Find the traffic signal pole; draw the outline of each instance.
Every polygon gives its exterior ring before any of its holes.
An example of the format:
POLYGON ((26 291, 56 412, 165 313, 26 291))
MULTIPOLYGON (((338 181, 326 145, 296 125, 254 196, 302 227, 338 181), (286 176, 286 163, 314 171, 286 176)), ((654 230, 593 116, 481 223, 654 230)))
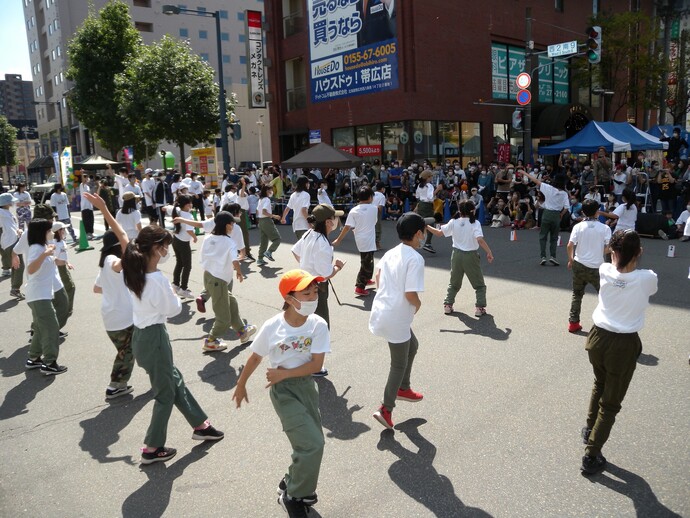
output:
MULTIPOLYGON (((523 163, 527 165, 533 164, 532 155, 532 100, 525 106, 524 113, 523 144, 523 163)), ((525 70, 533 70, 533 55, 534 43, 532 39, 532 26, 531 7, 526 7, 526 15, 525 38, 526 42, 525 57, 526 62, 525 70)))

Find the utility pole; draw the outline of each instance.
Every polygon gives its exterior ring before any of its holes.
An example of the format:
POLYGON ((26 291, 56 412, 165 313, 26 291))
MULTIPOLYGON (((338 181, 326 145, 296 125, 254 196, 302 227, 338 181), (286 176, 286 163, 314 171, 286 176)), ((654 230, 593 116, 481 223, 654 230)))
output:
MULTIPOLYGON (((668 0, 668 4, 664 9, 663 13, 664 27, 663 50, 663 56, 669 56, 670 50, 670 45, 671 23, 675 6, 675 0, 668 0)), ((663 74, 660 88, 659 101, 659 117, 658 124, 662 125, 666 124, 667 104, 666 105, 668 90, 668 69, 663 74)))
MULTIPOLYGON (((525 110, 523 140, 523 160, 525 164, 532 164, 532 106, 533 96, 531 101, 525 106, 525 110)), ((525 38, 526 42, 525 57, 525 69, 530 71, 533 70, 533 57, 532 52, 534 47, 534 43, 532 39, 532 26, 531 7, 526 7, 526 34, 525 38)), ((536 84, 532 78, 532 85, 536 84)))

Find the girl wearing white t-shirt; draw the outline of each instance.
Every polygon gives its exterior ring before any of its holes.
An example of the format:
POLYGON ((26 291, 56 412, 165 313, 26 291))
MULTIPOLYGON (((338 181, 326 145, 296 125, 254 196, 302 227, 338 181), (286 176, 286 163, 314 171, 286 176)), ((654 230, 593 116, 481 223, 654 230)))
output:
POLYGON ((599 268, 600 281, 599 302, 592 316, 594 324, 588 335, 586 347, 595 378, 587 416, 586 427, 582 429, 583 442, 587 445, 580 470, 585 474, 590 475, 600 472, 606 465, 606 460, 600 452, 607 440, 636 367, 637 360, 642 351, 642 345, 638 333, 644 325, 645 311, 649 303, 649 297, 657 292, 657 275, 651 270, 636 269, 642 251, 639 235, 632 230, 614 232, 609 245, 611 252, 612 263, 603 263, 599 268))
POLYGON ((52 237, 52 221, 37 219, 29 223, 27 239, 28 249, 26 260, 27 278, 25 288, 26 301, 31 309, 33 319, 32 323, 33 335, 26 364, 27 369, 40 368, 42 375, 57 375, 65 372, 67 367, 59 365, 57 361, 59 349, 59 331, 60 327, 57 314, 53 303, 54 289, 56 285, 57 272, 54 260, 55 244, 47 244, 52 237))
POLYGON ((166 447, 168 421, 174 405, 193 428, 192 440, 221 440, 224 434, 211 426, 206 415, 185 385, 182 375, 174 365, 171 345, 166 326, 167 320, 179 314, 182 304, 158 266, 170 257, 170 245, 174 238, 163 228, 156 226, 145 226, 136 240, 129 243, 123 254, 122 263, 125 284, 131 293, 133 316, 132 350, 138 365, 146 371, 150 379, 155 401, 151 421, 145 439, 145 447, 142 451, 142 464, 167 461, 177 453, 175 449, 166 447))
POLYGON ((635 228, 638 212, 635 202, 636 198, 634 192, 630 189, 625 189, 622 194, 622 203, 612 212, 600 212, 600 214, 615 221, 615 230, 634 230, 635 228))
POLYGON ((141 220, 141 214, 136 205, 137 203, 137 196, 132 192, 127 192, 123 194, 123 201, 122 208, 117 211, 115 219, 126 232, 130 241, 136 238, 142 227, 141 220))
POLYGON ((264 266, 267 264, 264 258, 274 261, 273 254, 276 251, 281 241, 280 236, 274 224, 274 220, 279 220, 280 216, 274 215, 272 211, 271 198, 273 195, 273 189, 269 184, 261 186, 259 202, 257 208, 257 218, 260 235, 260 243, 257 264, 259 266, 264 266), (270 248, 268 245, 270 240, 270 248))
POLYGON ((295 192, 291 194, 287 205, 284 210, 281 220, 281 224, 286 224, 286 218, 290 211, 293 210, 293 219, 292 224, 293 230, 298 240, 310 228, 307 219, 311 200, 309 193, 309 179, 304 176, 300 176, 296 182, 295 192))
POLYGON ((284 300, 283 311, 265 322, 255 337, 250 348, 252 353, 240 375, 232 397, 239 409, 243 401, 248 401, 246 383, 264 357, 268 357, 270 365, 266 372, 271 400, 293 449, 292 462, 288 472, 278 485, 280 496, 278 501, 291 516, 304 516, 308 507, 317 503, 316 491, 324 446, 324 440, 319 409, 319 395, 311 375, 320 371, 323 365, 325 353, 330 352, 330 337, 327 323, 314 313, 318 304, 318 282, 323 282, 324 278, 314 276, 303 270, 291 270, 282 276, 279 283, 279 290, 284 300))
POLYGON ((31 219, 31 195, 25 190, 26 186, 24 183, 18 183, 14 194, 17 218, 20 229, 25 229, 31 219))
MULTIPOLYGON (((174 228, 173 241, 172 243, 176 261, 173 273, 173 288, 178 296, 182 298, 194 298, 193 294, 188 288, 188 283, 192 265, 192 254, 190 241, 197 242, 197 238, 191 226, 183 223, 175 223, 174 228)), ((193 219, 190 211, 193 205, 191 196, 181 194, 177 198, 173 207, 173 218, 178 217, 185 219, 193 219)))
MULTIPOLYGON (((433 173, 431 170, 425 170, 420 175, 420 180, 415 195, 417 202, 416 212, 424 218, 434 218, 434 203, 435 195, 442 187, 441 183, 435 190, 431 180, 433 173)), ((431 244, 432 238, 432 233, 427 233, 426 241, 423 247, 424 250, 432 253, 436 252, 431 244)))
POLYGON ((52 228, 54 241, 51 241, 55 246, 54 256, 59 275, 63 285, 69 301, 67 316, 72 316, 73 310, 75 291, 75 285, 70 270, 74 269, 73 265, 69 263, 65 240, 66 234, 66 225, 61 222, 54 222, 52 228))
POLYGON ((69 210, 69 200, 61 184, 56 184, 54 187, 54 191, 50 198, 50 205, 57 215, 57 220, 65 224, 66 224, 71 237, 75 244, 77 240, 71 221, 71 218, 69 210))
POLYGON ((121 257, 128 244, 129 240, 126 232, 108 210, 106 202, 99 196, 89 196, 90 203, 100 210, 111 229, 103 235, 98 275, 94 283, 93 292, 102 294, 101 314, 106 332, 116 349, 117 353, 112 366, 109 384, 104 395, 108 400, 123 396, 132 392, 132 387, 128 384, 134 365, 134 359, 131 343, 133 331, 133 309, 131 295, 124 282, 121 257))
POLYGON ((463 278, 466 274, 475 292, 476 299, 475 308, 475 316, 480 317, 486 314, 486 287, 481 267, 481 260, 478 251, 479 246, 485 251, 489 263, 493 262, 493 255, 483 236, 481 225, 475 218, 475 206, 471 201, 467 200, 460 203, 455 217, 439 229, 427 225, 427 231, 441 237, 452 237, 453 247, 451 258, 451 274, 444 305, 444 314, 451 314, 456 296, 462 285, 463 278))

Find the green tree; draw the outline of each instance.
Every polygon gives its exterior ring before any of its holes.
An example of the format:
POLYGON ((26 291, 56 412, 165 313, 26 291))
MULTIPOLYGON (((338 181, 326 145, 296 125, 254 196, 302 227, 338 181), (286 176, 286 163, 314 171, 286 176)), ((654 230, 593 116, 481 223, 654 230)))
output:
POLYGON ((599 87, 616 93, 613 98, 607 101, 605 119, 615 119, 626 107, 632 110, 656 107, 659 84, 667 63, 649 50, 657 39, 659 30, 657 21, 640 11, 634 12, 602 13, 590 20, 591 25, 599 25, 602 30, 602 45, 601 62, 591 66, 585 57, 574 61, 574 76, 581 86, 599 87))
POLYGON ((16 141, 17 135, 17 129, 9 123, 8 119, 4 116, 0 114, 0 167, 5 166, 6 168, 8 179, 10 174, 10 167, 17 164, 17 145, 16 141))
POLYGON ((142 138, 149 142, 164 140, 175 142, 180 147, 180 163, 184 164, 185 156, 184 147, 185 143, 192 145, 210 141, 218 132, 219 126, 218 85, 214 81, 214 69, 190 50, 189 44, 164 35, 161 41, 145 47, 142 52, 131 61, 127 69, 117 77, 121 107, 128 120, 140 129, 142 138))
POLYGON ((134 27, 127 4, 119 0, 111 0, 96 14, 91 10, 89 15, 68 45, 69 65, 66 78, 75 83, 68 97, 71 109, 78 119, 93 132, 97 140, 111 152, 113 158, 117 158, 118 151, 126 145, 137 144, 142 140, 137 129, 124 118, 119 106, 114 77, 125 70, 129 62, 141 52, 143 44, 138 32, 134 27))

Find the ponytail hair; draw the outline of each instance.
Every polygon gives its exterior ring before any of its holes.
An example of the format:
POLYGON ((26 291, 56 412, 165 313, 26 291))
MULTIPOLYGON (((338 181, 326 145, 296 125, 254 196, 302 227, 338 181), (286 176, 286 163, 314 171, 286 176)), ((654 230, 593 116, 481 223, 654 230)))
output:
MULTIPOLYGON (((173 218, 181 216, 181 207, 193 202, 189 195, 179 195, 175 201, 173 208, 173 218)), ((174 224, 175 234, 179 234, 182 228, 180 223, 174 224)))
POLYGON ((230 212, 225 211, 221 211, 215 216, 214 220, 215 226, 211 233, 217 236, 226 236, 227 234, 226 229, 228 224, 235 225, 235 220, 233 216, 230 212))
POLYGON ((160 246, 170 245, 173 239, 170 233, 162 227, 156 226, 145 226, 133 241, 130 241, 122 256, 122 264, 124 280, 126 286, 131 291, 140 299, 146 283, 146 274, 148 267, 149 260, 154 253, 156 253, 155 247, 160 246))
POLYGON ((311 214, 307 217, 307 221, 310 225, 314 231, 324 236, 328 241, 328 232, 325 219, 324 221, 317 221, 315 215, 311 214))
POLYGON ((639 256, 641 252, 641 247, 639 234, 633 230, 620 230, 613 233, 609 245, 612 252, 615 252, 617 261, 615 266, 619 271, 625 267, 639 256))
POLYGON ((626 210, 629 210, 634 203, 636 198, 635 194, 631 189, 627 188, 625 189, 624 189, 622 193, 622 199, 623 197, 626 201, 626 210))
POLYGON ((465 217, 469 218, 471 225, 476 221, 475 214, 475 207, 474 203, 470 200, 463 200, 458 206, 458 211, 459 217, 465 217))

